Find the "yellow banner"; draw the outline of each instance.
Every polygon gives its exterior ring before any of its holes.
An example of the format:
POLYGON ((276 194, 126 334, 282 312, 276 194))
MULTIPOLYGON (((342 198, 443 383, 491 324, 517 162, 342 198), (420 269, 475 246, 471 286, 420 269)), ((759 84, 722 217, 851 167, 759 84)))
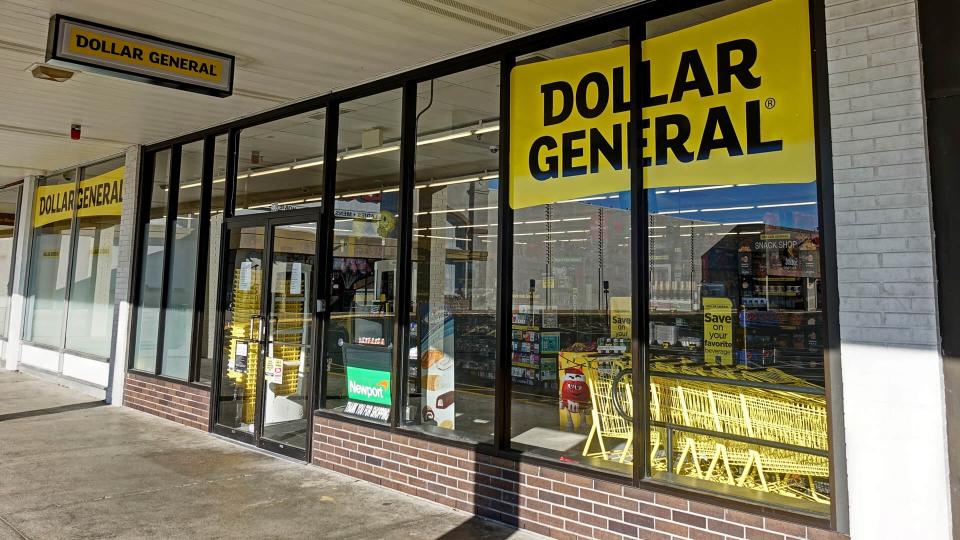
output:
POLYGON ((704 328, 704 363, 714 363, 720 365, 733 365, 733 334, 732 330, 733 308, 731 300, 727 298, 703 298, 704 328))
POLYGON ((802 183, 816 180, 810 34, 807 0, 775 0, 643 42, 639 93, 642 109, 641 141, 628 141, 630 116, 629 47, 625 46, 519 66, 511 72, 510 137, 511 205, 514 209, 630 189, 630 158, 639 153, 645 188, 731 184, 802 183))
POLYGON ((81 181, 77 187, 73 183, 48 186, 41 186, 36 189, 33 210, 33 228, 63 220, 69 220, 73 215, 74 207, 78 217, 99 216, 117 216, 121 215, 123 181, 125 167, 120 167, 106 173, 81 181))

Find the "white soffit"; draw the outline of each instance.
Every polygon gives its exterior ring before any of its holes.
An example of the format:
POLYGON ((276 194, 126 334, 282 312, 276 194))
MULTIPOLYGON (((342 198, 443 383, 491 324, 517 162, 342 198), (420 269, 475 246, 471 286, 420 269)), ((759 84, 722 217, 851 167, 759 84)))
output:
POLYGON ((287 0, 280 2, 269 0, 0 0, 0 174, 0 186, 27 174, 53 170, 116 153, 128 145, 156 141, 420 63, 624 1, 620 0, 355 0, 287 0), (49 18, 56 12, 236 55, 235 95, 222 99, 84 72, 63 83, 34 79, 29 66, 43 61, 49 18), (83 125, 81 141, 69 140, 70 124, 83 125))

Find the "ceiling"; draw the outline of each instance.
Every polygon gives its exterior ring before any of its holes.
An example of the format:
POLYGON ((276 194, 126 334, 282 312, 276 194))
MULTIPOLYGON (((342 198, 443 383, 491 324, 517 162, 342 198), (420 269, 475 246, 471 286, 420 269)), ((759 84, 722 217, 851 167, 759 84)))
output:
POLYGON ((50 171, 113 154, 130 145, 156 141, 371 78, 613 4, 626 2, 617 0, 242 0, 0 0, 0 76, 4 91, 0 93, 0 186, 24 175, 50 171), (117 78, 81 72, 62 84, 33 78, 28 68, 44 59, 49 17, 57 12, 233 54, 237 57, 234 96, 222 99, 153 86, 117 78), (69 140, 70 124, 82 124, 82 137, 78 142, 69 140))

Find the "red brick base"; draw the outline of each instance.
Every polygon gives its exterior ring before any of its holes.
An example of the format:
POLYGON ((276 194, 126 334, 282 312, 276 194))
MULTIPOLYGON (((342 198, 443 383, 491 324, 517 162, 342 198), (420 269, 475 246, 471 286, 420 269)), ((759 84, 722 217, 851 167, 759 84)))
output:
POLYGON ((143 376, 133 373, 127 373, 124 388, 124 405, 153 415, 206 431, 208 426, 210 395, 209 391, 184 384, 143 376))
POLYGON ((638 538, 665 540, 678 537, 708 540, 722 540, 729 537, 767 540, 806 539, 840 540, 848 537, 837 533, 723 508, 682 498, 590 478, 551 468, 516 462, 323 417, 314 417, 313 464, 389 488, 556 538, 595 538, 608 539, 638 538))

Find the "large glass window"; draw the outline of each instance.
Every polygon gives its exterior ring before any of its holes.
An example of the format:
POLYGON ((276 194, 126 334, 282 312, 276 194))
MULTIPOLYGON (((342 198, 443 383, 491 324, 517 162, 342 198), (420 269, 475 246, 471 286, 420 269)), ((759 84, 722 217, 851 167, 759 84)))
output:
POLYGON ((148 213, 141 235, 142 248, 141 249, 140 278, 138 296, 136 334, 133 355, 133 369, 154 372, 156 367, 162 283, 168 203, 167 191, 170 171, 170 150, 163 150, 153 155, 153 174, 148 198, 144 198, 142 204, 147 205, 148 213))
POLYGON ((236 191, 236 215, 291 209, 320 206, 322 195, 323 159, 325 127, 325 109, 246 128, 242 131, 239 146, 237 186, 236 191))
MULTIPOLYGON (((588 197, 571 199, 558 192, 547 197, 536 196, 544 188, 516 185, 511 188, 514 212, 513 287, 511 346, 511 447, 549 458, 626 475, 632 475, 633 407, 629 325, 621 322, 632 306, 630 192, 593 193, 588 197), (522 202, 530 197, 548 202, 532 205, 522 202)), ((629 33, 625 29, 518 59, 518 70, 529 70, 546 58, 552 61, 577 54, 608 50, 614 45, 625 51, 629 33)), ((588 161, 584 141, 564 143, 582 151, 566 150, 561 164, 558 148, 538 165, 562 167, 561 176, 576 176, 575 168, 587 169, 588 161)), ((543 121, 543 107, 525 108, 511 106, 511 124, 534 125, 543 121)), ((594 106, 601 101, 595 93, 587 97, 594 106)), ((619 156, 605 156, 612 160, 624 158, 622 145, 619 156)), ((510 156, 527 163, 526 156, 510 156)))
POLYGON ((167 233, 172 235, 171 255, 169 260, 171 276, 168 286, 166 307, 164 315, 164 331, 161 370, 162 375, 180 379, 187 379, 189 375, 197 273, 197 252, 199 244, 200 205, 201 193, 200 189, 203 155, 203 140, 182 146, 180 157, 179 182, 177 192, 177 212, 173 228, 167 233))
POLYGON ((0 191, 0 337, 8 337, 9 310, 11 291, 11 281, 14 264, 17 225, 18 223, 17 217, 19 208, 21 187, 15 186, 0 191))
POLYGON ((77 215, 76 244, 71 287, 69 295, 66 343, 64 348, 105 358, 109 357, 113 343, 113 321, 115 301, 115 285, 119 252, 120 222, 125 159, 121 157, 109 161, 83 168, 77 195, 77 215))
POLYGON ((493 64, 418 84, 417 159, 410 277, 412 304, 408 367, 406 423, 429 433, 480 442, 492 442, 494 430, 494 376, 496 369, 496 318, 499 148, 499 65, 493 64))
POLYGON ((219 292, 221 243, 225 204, 225 186, 228 139, 226 135, 215 138, 212 192, 210 216, 208 264, 205 270, 206 276, 206 290, 202 310, 201 335, 199 341, 199 352, 197 373, 198 383, 210 384, 215 370, 217 307, 217 301, 219 292))
MULTIPOLYGON (((804 179, 807 183, 768 184, 764 178, 736 178, 718 182, 713 171, 672 184, 648 171, 649 198, 649 339, 651 476, 660 480, 818 514, 829 513, 830 491, 824 362, 827 333, 824 321, 824 286, 821 271, 821 237, 815 173, 804 179)), ((809 103, 777 103, 771 98, 753 110, 756 131, 751 141, 750 109, 748 104, 745 149, 727 135, 708 141, 722 157, 747 154, 778 151, 791 141, 760 142, 775 130, 759 123, 783 107, 791 113, 791 123, 810 122, 801 112, 809 103)), ((784 61, 780 58, 766 59, 762 49, 753 60, 743 42, 731 63, 739 66, 737 84, 760 84, 744 71, 744 62, 759 74, 784 61)), ((648 23, 648 39, 684 31, 693 22, 683 14, 648 23)), ((762 2, 732 0, 712 6, 711 16, 721 16, 762 2)), ((651 77, 650 95, 667 94, 675 81, 651 77)), ((646 155, 657 160, 679 158, 685 147, 676 143, 659 156, 649 149, 646 155)), ((653 103, 643 113, 657 119, 667 103, 653 103)), ((713 21, 697 21, 700 34, 714 28, 713 21)), ((793 45, 806 52, 806 34, 802 33, 793 45)), ((738 131, 739 117, 730 126, 718 128, 728 134, 738 131)), ((806 16, 806 6, 793 2, 799 11, 796 24, 806 16)), ((704 153, 702 142, 697 161, 709 159, 711 149, 704 153)), ((794 73, 810 70, 801 63, 791 65, 794 73)), ((656 131, 649 136, 660 139, 671 135, 656 131)))
POLYGON ((28 281, 27 312, 23 336, 26 341, 53 347, 61 347, 63 337, 63 327, 66 293, 69 276, 69 260, 73 206, 76 184, 76 170, 70 170, 54 176, 38 179, 35 193, 30 256, 30 276, 28 281))
POLYGON ((396 292, 400 155, 401 91, 397 89, 342 104, 340 108, 334 212, 334 242, 325 249, 331 250, 333 259, 329 308, 330 318, 325 335, 324 382, 326 408, 384 423, 389 419, 393 381, 391 376, 396 292))

